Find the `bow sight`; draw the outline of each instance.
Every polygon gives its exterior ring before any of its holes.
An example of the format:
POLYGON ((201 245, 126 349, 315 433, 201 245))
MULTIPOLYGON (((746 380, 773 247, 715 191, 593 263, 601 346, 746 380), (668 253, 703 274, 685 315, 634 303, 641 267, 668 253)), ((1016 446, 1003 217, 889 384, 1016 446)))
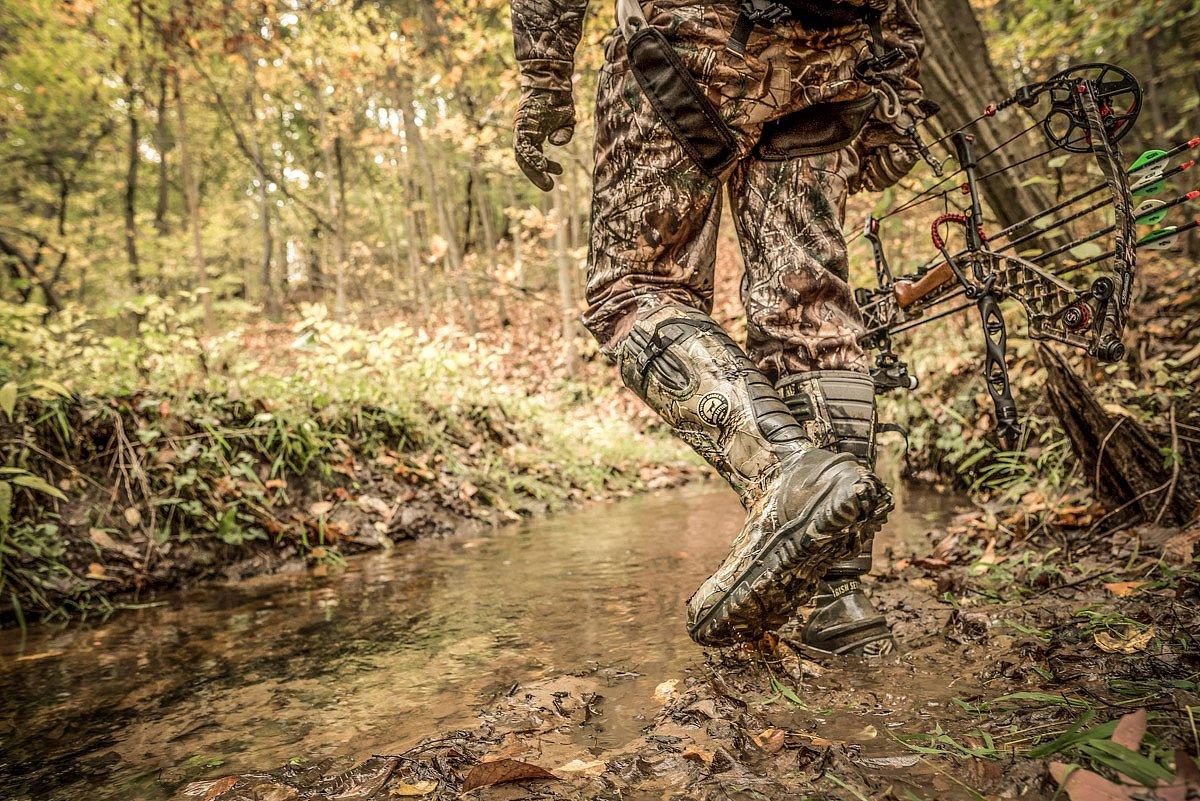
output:
POLYGON ((860 235, 872 246, 878 287, 856 290, 865 325, 860 344, 878 354, 873 374, 878 391, 915 388, 916 380, 893 350, 892 336, 975 306, 979 314, 985 351, 984 378, 995 409, 998 435, 1011 448, 1020 432, 1006 364, 1007 329, 999 304, 1011 299, 1024 308, 1030 338, 1063 342, 1108 363, 1121 360, 1126 353, 1122 340, 1132 295, 1137 249, 1171 247, 1181 234, 1200 225, 1200 220, 1151 232, 1138 240, 1135 226, 1160 224, 1171 208, 1198 199, 1200 192, 1189 192, 1167 201, 1150 198, 1134 209, 1134 199, 1162 193, 1169 179, 1193 167, 1192 159, 1170 166, 1175 157, 1200 146, 1200 136, 1166 150, 1147 151, 1127 171, 1122 164, 1118 144, 1132 129, 1142 106, 1141 87, 1129 71, 1101 62, 1072 67, 1042 81, 1023 86, 1005 100, 987 106, 979 116, 926 145, 913 133, 919 151, 928 155, 930 146, 941 144, 948 149, 958 168, 948 176, 931 153, 927 160, 940 180, 885 215, 869 217, 860 235), (1092 155, 1103 179, 1001 230, 989 231, 980 190, 986 179, 1055 152, 1092 155), (909 275, 894 276, 882 242, 881 225, 886 220, 940 198, 947 208, 930 225, 930 239, 939 255, 909 275), (991 150, 977 156, 971 129, 1016 106, 1038 112, 1033 123, 991 150), (1048 146, 1034 155, 981 173, 980 164, 1040 127, 1048 146), (1064 229, 1077 222, 1093 229, 1072 237, 1064 229), (961 246, 950 248, 945 231, 958 229, 961 246), (1107 237, 1107 248, 1092 244, 1107 237))

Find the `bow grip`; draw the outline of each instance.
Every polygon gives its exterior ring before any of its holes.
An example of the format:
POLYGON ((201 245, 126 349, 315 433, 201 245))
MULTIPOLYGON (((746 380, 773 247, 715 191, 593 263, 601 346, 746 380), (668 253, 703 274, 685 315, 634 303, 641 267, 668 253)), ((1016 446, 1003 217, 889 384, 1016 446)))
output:
POLYGON ((894 283, 893 290, 897 304, 901 309, 906 310, 929 295, 954 278, 954 273, 947 262, 942 262, 936 267, 928 271, 917 280, 899 280, 894 283))

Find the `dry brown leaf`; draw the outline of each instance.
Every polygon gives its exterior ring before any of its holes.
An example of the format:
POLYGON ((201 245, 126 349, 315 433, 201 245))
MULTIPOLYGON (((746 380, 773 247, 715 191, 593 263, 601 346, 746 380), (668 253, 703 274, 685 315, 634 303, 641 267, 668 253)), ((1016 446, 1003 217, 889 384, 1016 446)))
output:
POLYGON ((89 538, 91 542, 99 547, 114 550, 116 549, 116 543, 109 534, 101 529, 95 528, 89 528, 89 538))
MULTIPOLYGON (((1065 792, 1070 801, 1132 801, 1136 799, 1157 799, 1161 801, 1184 801, 1190 788, 1200 788, 1200 771, 1186 752, 1176 751, 1176 774, 1171 782, 1160 781, 1158 787, 1152 789, 1142 786, 1123 774, 1118 774, 1121 783, 1113 782, 1089 770, 1055 762, 1050 763, 1049 769, 1052 776, 1065 792)), ((1121 717, 1110 740, 1134 752, 1139 752, 1146 729, 1147 711, 1143 708, 1121 717)))
POLYGON ((707 765, 712 765, 715 758, 715 753, 701 748, 695 745, 689 745, 680 753, 683 758, 702 762, 707 765))
POLYGON ((212 801, 230 789, 239 782, 240 777, 235 775, 221 778, 216 780, 192 782, 185 786, 181 791, 184 796, 201 796, 203 801, 212 801))
POLYGON ((1118 637, 1108 632, 1098 632, 1094 634, 1094 641, 1101 650, 1107 653, 1118 653, 1131 654, 1144 650, 1155 637, 1155 627, 1150 627, 1142 631, 1134 631, 1124 638, 1118 637))
POLYGON ((107 575, 105 567, 101 564, 97 563, 90 563, 88 567, 87 576, 90 579, 100 581, 116 581, 116 579, 107 575))
POLYGON ((1083 769, 1073 769, 1068 765, 1058 762, 1052 762, 1049 767, 1050 773, 1058 784, 1065 790, 1070 801, 1131 801, 1134 797, 1131 792, 1138 788, 1129 788, 1114 783, 1093 772, 1083 769))
POLYGON ((1135 593, 1143 586, 1149 582, 1143 581, 1129 581, 1121 582, 1107 583, 1103 584, 1104 588, 1111 592, 1118 597, 1127 597, 1135 593))
POLYGON ((1138 752, 1147 729, 1147 712, 1145 708, 1140 708, 1134 712, 1124 715, 1119 721, 1111 737, 1112 741, 1134 752, 1138 752))
POLYGON ((424 780, 411 784, 405 783, 401 783, 392 787, 389 794, 393 797, 417 797, 430 794, 438 788, 438 782, 431 780, 424 780))
POLYGON ((767 728, 752 737, 753 742, 762 750, 767 753, 772 754, 777 753, 782 747, 786 737, 786 731, 778 728, 767 728))
POLYGON ((1181 532, 1171 537, 1163 544, 1162 551, 1164 560, 1170 564, 1180 566, 1188 564, 1193 560, 1197 544, 1200 543, 1200 528, 1181 532))
POLYGON ((654 691, 654 698, 661 703, 666 704, 676 693, 676 688, 679 682, 679 679, 669 679, 658 684, 654 691))
POLYGON ((554 780, 558 778, 554 774, 542 767, 510 758, 502 758, 497 760, 479 763, 472 768, 467 775, 462 788, 463 793, 479 788, 504 783, 531 780, 554 780))
POLYGON ((977 574, 986 572, 988 566, 996 564, 1000 561, 997 556, 995 547, 996 543, 995 538, 990 538, 983 553, 971 568, 971 572, 977 574))
POLYGON ((869 724, 862 729, 851 736, 851 739, 858 741, 868 741, 874 739, 878 736, 878 730, 872 725, 869 724))
POLYGON ((937 582, 931 579, 922 577, 909 580, 907 583, 909 587, 933 595, 937 595, 937 582))
POLYGON ((599 761, 586 761, 579 759, 574 759, 556 769, 556 773, 562 773, 595 777, 601 775, 606 768, 606 763, 599 761))

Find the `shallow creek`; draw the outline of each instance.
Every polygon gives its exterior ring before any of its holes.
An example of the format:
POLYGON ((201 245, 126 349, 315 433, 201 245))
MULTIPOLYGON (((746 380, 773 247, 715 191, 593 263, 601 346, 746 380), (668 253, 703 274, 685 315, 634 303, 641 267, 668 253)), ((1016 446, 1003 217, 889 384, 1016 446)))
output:
MULTIPOLYGON (((683 629, 683 604, 694 588, 722 557, 742 515, 734 495, 712 483, 589 508, 477 536, 401 544, 392 553, 353 558, 344 571, 323 578, 297 572, 171 595, 146 608, 119 613, 105 622, 0 633, 0 798, 166 799, 186 780, 277 766, 293 758, 399 752, 435 732, 470 725, 479 709, 516 684, 596 667, 637 674, 607 691, 601 719, 587 729, 588 747, 613 748, 633 738, 655 712, 654 686, 704 661, 683 629)), ((885 688, 862 666, 834 667, 821 683, 861 689, 865 698, 898 693, 923 706, 941 706, 962 690, 949 652, 943 674, 890 670, 885 688)), ((909 488, 876 546, 879 553, 924 547, 925 532, 952 514, 955 498, 909 488)), ((865 702, 863 717, 830 722, 832 737, 873 725, 865 702)))

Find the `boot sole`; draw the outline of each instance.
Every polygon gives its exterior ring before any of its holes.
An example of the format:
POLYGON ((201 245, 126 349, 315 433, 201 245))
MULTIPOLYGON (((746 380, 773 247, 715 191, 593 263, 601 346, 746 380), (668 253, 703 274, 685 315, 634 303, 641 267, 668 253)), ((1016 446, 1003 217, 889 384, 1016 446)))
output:
MULTIPOLYGON (((858 475, 847 492, 844 483, 835 478, 827 490, 812 500, 808 508, 779 530, 727 592, 690 627, 689 633, 695 642, 706 646, 721 647, 752 640, 783 625, 815 594, 821 578, 831 564, 849 553, 860 536, 873 536, 885 522, 892 506, 890 493, 876 478, 858 475), (838 491, 845 492, 835 507, 822 513, 816 510, 838 491)), ((854 464, 853 458, 831 462, 813 482, 854 464)))

